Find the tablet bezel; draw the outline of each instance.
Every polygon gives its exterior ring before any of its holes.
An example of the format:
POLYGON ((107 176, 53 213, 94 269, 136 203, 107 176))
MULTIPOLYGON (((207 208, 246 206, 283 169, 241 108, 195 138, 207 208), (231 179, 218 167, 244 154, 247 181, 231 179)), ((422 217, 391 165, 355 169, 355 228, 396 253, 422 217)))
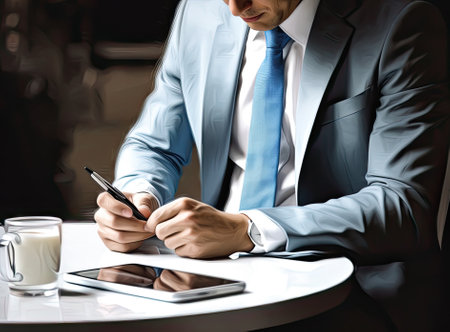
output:
POLYGON ((244 291, 245 287, 245 282, 203 274, 171 269, 166 269, 178 272, 186 272, 205 277, 209 277, 221 279, 228 282, 223 284, 180 291, 172 291, 157 290, 149 288, 99 280, 80 275, 79 273, 84 273, 97 270, 104 268, 110 268, 128 265, 138 265, 144 267, 164 269, 160 267, 134 263, 130 263, 89 269, 69 272, 64 273, 63 277, 63 281, 73 284, 131 295, 169 302, 186 302, 240 293, 244 291))

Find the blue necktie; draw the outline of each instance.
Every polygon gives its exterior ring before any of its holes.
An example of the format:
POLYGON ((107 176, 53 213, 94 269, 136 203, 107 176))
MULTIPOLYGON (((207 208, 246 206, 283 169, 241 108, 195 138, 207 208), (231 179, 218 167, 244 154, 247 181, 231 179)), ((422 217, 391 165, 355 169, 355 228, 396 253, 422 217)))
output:
POLYGON ((281 126, 284 107, 284 72, 283 49, 290 39, 278 26, 277 28, 265 32, 266 42, 266 56, 257 74, 256 78, 254 94, 247 155, 242 195, 240 205, 240 210, 274 206, 277 183, 277 176, 279 160, 281 126))

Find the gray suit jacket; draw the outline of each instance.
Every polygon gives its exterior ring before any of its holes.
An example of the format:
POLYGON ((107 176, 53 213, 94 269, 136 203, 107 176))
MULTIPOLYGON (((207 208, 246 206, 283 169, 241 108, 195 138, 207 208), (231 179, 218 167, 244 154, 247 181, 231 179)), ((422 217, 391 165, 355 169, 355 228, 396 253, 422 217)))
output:
MULTIPOLYGON (((421 272, 432 270, 427 254, 437 249, 436 217, 449 145, 449 99, 448 94, 445 25, 438 11, 427 2, 403 0, 322 0, 318 8, 305 53, 296 117, 296 154, 295 159, 297 206, 262 209, 264 213, 285 230, 288 240, 285 250, 331 249, 347 254, 359 264, 383 263, 388 265, 358 269, 357 278, 368 293, 376 297, 392 312, 409 306, 397 305, 398 298, 412 304, 425 298, 412 296, 425 293, 432 299, 434 293, 423 287, 420 293, 410 280, 425 282, 421 272), (424 257, 419 264, 409 264, 414 255, 424 257)), ((232 119, 240 69, 248 28, 242 20, 231 15, 222 0, 184 0, 180 4, 152 95, 147 99, 142 115, 127 137, 119 155, 116 172, 116 185, 125 190, 133 184, 153 192, 163 204, 173 198, 183 166, 189 162, 193 142, 200 155, 202 200, 215 206, 219 204, 221 191, 225 187, 232 119)), ((424 306, 432 312, 434 307, 423 301, 424 306)), ((413 314, 407 320, 414 326, 413 314)))
MULTIPOLYGON (((383 262, 402 259, 416 252, 437 248, 435 220, 449 143, 449 105, 446 69, 446 38, 444 22, 436 9, 426 2, 402 0, 322 0, 317 11, 305 53, 296 118, 296 150, 295 163, 298 206, 260 209, 285 230, 288 240, 285 250, 291 251, 332 247, 345 252, 359 262, 383 262)), ((220 0, 186 0, 180 4, 153 94, 148 99, 140 119, 130 132, 119 156, 115 183, 124 189, 132 182, 144 180, 163 204, 173 198, 183 165, 189 161, 192 142, 196 144, 200 157, 203 201, 217 206, 226 171, 233 111, 241 61, 248 29, 242 20, 231 15, 226 5, 220 0)))

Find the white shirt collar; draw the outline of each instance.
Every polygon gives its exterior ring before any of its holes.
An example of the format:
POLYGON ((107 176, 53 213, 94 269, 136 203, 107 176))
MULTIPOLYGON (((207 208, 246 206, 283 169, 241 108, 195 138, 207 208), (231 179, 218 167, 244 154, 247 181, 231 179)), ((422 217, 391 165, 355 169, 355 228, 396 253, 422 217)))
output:
MULTIPOLYGON (((305 47, 308 39, 309 35, 313 22, 317 9, 320 0, 302 0, 296 8, 286 20, 280 24, 280 27, 291 39, 305 47)), ((263 36, 263 32, 250 29, 248 39, 253 40, 257 38, 263 36)))

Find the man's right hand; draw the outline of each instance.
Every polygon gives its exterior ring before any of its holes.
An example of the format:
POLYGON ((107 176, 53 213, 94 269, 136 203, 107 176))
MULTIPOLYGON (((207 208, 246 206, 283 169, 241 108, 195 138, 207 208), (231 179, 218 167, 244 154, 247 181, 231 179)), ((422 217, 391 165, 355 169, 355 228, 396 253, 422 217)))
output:
MULTIPOLYGON (((113 198, 108 192, 102 192, 97 199, 97 203, 99 207, 94 216, 98 226, 98 234, 106 246, 111 250, 121 252, 130 252, 140 247, 144 240, 154 235, 144 229, 146 221, 136 219, 133 215, 129 207, 113 198)), ((146 193, 123 193, 138 209, 147 219, 158 206, 157 200, 153 195, 146 193)))

